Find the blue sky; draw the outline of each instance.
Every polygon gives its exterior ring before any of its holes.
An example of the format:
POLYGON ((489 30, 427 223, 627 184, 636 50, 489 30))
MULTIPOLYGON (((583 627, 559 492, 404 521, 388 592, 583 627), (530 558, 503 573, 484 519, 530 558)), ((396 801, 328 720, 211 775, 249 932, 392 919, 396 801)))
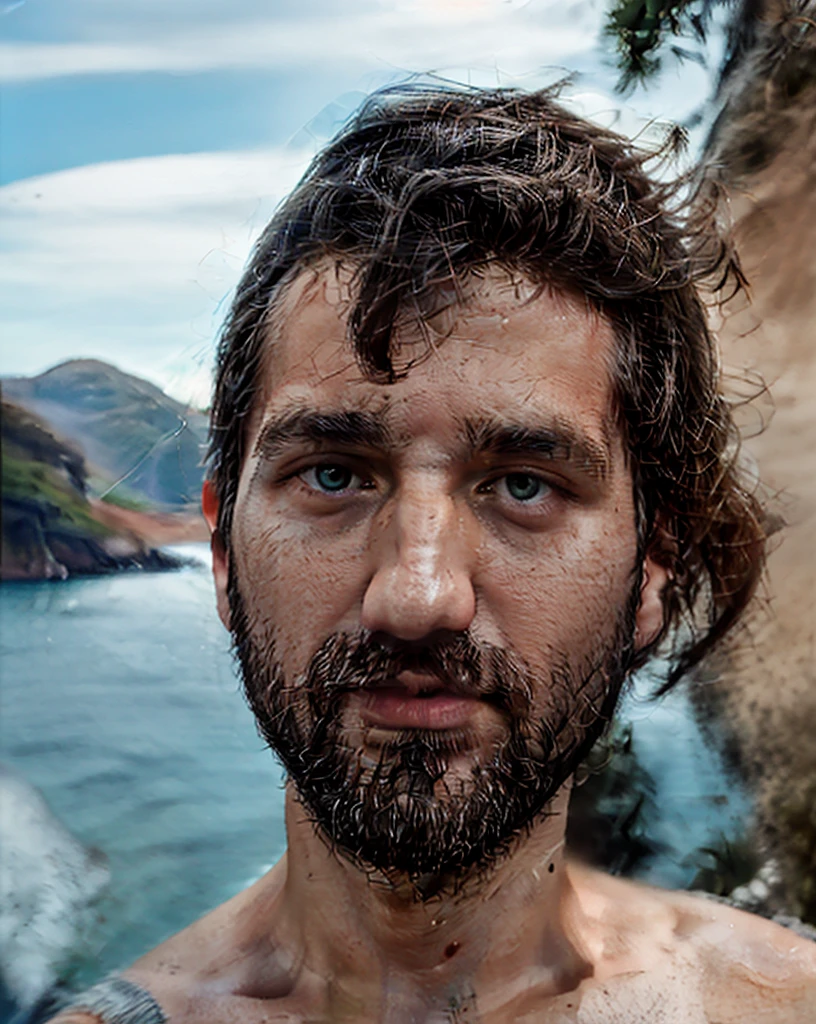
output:
POLYGON ((206 404, 215 338, 232 290, 253 242, 277 203, 298 179, 309 159, 367 93, 382 85, 430 74, 477 85, 541 86, 573 73, 570 101, 586 114, 629 133, 658 133, 663 122, 683 120, 704 103, 711 90, 710 75, 693 62, 667 68, 656 86, 622 100, 614 94, 615 75, 601 30, 604 0, 110 0, 0 0, 0 198, 3 232, 0 248, 0 305, 4 311, 2 374, 33 374, 74 355, 102 358, 154 381, 183 401, 206 404))

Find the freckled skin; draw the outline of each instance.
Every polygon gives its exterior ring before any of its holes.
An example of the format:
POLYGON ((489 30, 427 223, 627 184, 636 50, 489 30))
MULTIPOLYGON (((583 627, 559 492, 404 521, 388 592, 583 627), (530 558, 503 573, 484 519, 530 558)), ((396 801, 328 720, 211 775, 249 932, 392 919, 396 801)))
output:
MULTIPOLYGON (((577 296, 533 292, 497 272, 481 283, 439 337, 433 354, 392 387, 364 380, 344 340, 347 303, 342 278, 325 268, 296 278, 283 301, 249 432, 230 549, 253 623, 271 626, 285 677, 297 680, 322 642, 336 631, 364 629, 409 641, 467 628, 479 640, 512 648, 544 678, 561 651, 579 660, 603 636, 634 586, 640 586, 636 641, 646 645, 660 627, 663 571, 648 559, 638 580, 632 484, 619 437, 609 418, 612 329, 577 296), (324 412, 353 409, 378 415, 388 426, 388 443, 375 450, 285 445, 272 457, 257 444, 266 424, 282 413, 304 407, 324 412), (493 454, 472 456, 463 442, 463 422, 487 416, 511 422, 569 425, 603 460, 493 454), (326 491, 335 478, 347 483, 339 492, 326 491)), ((125 975, 151 990, 173 1024, 292 1022, 478 1022, 492 1024, 803 1024, 816 1019, 816 958, 811 944, 766 921, 686 895, 659 892, 567 863, 563 847, 569 787, 567 783, 503 861, 461 893, 420 903, 396 878, 389 887, 333 853, 303 811, 290 784, 287 794, 288 855, 261 880, 134 964, 125 975)), ((448 771, 464 777, 473 763, 489 755, 503 726, 489 706, 477 704, 469 718, 469 748, 451 758, 448 771)), ((228 624, 228 555, 215 543, 214 570, 220 613, 228 624)), ((348 742, 370 742, 351 709, 348 742)), ((546 715, 548 693, 532 694, 533 708, 546 715)), ((89 1017, 71 1013, 61 1024, 93 1024, 89 1017)), ((218 508, 207 490, 204 509, 213 522, 218 508)))
MULTIPOLYGON (((406 379, 388 388, 363 380, 345 342, 341 295, 331 295, 332 278, 315 283, 308 277, 288 295, 280 339, 269 359, 268 380, 274 383, 249 432, 248 457, 240 483, 233 534, 234 558, 259 608, 272 607, 284 668, 296 674, 321 640, 335 629, 380 629, 411 640, 436 629, 474 628, 483 640, 508 643, 536 663, 543 646, 582 650, 589 634, 606 628, 611 608, 619 608, 627 595, 636 556, 631 482, 619 442, 611 452, 612 468, 603 490, 567 473, 568 467, 552 467, 552 483, 580 494, 554 495, 549 507, 501 508, 498 499, 473 493, 490 468, 466 463, 455 456, 463 417, 494 411, 503 417, 530 418, 538 407, 549 418, 568 418, 601 443, 607 426, 610 399, 607 363, 612 340, 609 326, 587 315, 577 299, 544 296, 527 306, 499 283, 460 317, 453 336, 441 341, 438 353, 413 370, 406 379), (359 467, 375 476, 375 486, 333 509, 296 479, 278 488, 269 480, 280 467, 262 467, 252 447, 265 418, 305 401, 325 409, 348 408, 385 409, 394 437, 410 439, 385 464, 359 467)), ((550 474, 544 459, 538 466, 508 464, 501 469, 532 468, 550 474)))

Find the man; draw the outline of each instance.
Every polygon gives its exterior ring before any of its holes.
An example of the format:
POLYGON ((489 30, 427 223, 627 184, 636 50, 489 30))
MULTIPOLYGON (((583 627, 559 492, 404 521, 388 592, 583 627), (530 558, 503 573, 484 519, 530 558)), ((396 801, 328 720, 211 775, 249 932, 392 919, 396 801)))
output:
POLYGON ((219 611, 233 636, 247 694, 262 733, 287 767, 288 855, 260 881, 77 1002, 63 1022, 389 1021, 572 1022, 802 1022, 816 1019, 816 957, 810 944, 772 924, 692 896, 655 891, 568 863, 563 848, 571 776, 609 720, 626 677, 663 641, 674 646, 674 683, 736 622, 758 583, 764 542, 760 510, 735 469, 732 423, 718 388, 716 352, 694 281, 728 264, 711 231, 668 209, 671 193, 650 181, 628 143, 568 113, 548 94, 415 91, 375 96, 315 162, 262 236, 236 297, 220 347, 212 426, 211 475, 204 491, 219 611))

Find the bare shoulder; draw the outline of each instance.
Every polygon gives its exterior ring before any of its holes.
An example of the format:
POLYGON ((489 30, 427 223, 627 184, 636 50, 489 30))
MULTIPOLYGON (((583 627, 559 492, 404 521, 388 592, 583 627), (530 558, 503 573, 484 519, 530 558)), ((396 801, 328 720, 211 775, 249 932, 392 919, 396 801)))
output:
POLYGON ((252 1022, 254 1002, 287 994, 289 972, 282 968, 274 937, 280 888, 280 872, 275 868, 269 874, 142 957, 123 973, 125 977, 149 991, 169 1019, 175 1021, 218 1019, 226 1013, 219 1001, 247 997, 242 1009, 242 1019, 252 1022))
MULTIPOLYGON (((274 869, 257 882, 149 952, 120 974, 153 998, 166 1019, 177 1024, 193 1024, 235 1018, 238 1000, 240 1004, 240 1019, 247 1024, 263 1020, 266 1000, 287 994, 288 972, 280 970, 273 937, 280 874, 274 869)), ((50 1024, 99 1024, 99 1020, 77 1005, 54 1018, 50 1024)), ((285 1012, 279 1019, 286 1020, 285 1012)))
POLYGON ((786 928, 756 916, 692 894, 660 890, 578 868, 573 879, 590 914, 603 922, 604 950, 601 972, 609 977, 610 984, 660 992, 664 1007, 675 998, 679 1005, 699 1007, 697 1019, 725 1024, 810 1024, 816 1020, 816 945, 786 928))
POLYGON ((678 915, 677 934, 688 938, 696 950, 704 968, 703 979, 706 989, 706 1005, 710 1006, 715 1019, 768 1021, 801 1024, 816 1021, 816 944, 775 923, 720 903, 683 893, 672 893, 671 902, 678 915))
MULTIPOLYGON (((195 1008, 207 991, 208 984, 217 979, 224 961, 222 954, 224 939, 228 942, 232 931, 231 927, 232 909, 228 902, 152 950, 121 974, 121 978, 134 984, 142 994, 151 997, 165 1019, 175 1021, 196 1020, 195 1008)), ((100 1024, 101 1018, 86 1008, 84 994, 76 997, 74 1004, 52 1019, 48 1024, 100 1024)), ((135 999, 126 999, 127 1012, 133 1017, 135 1011, 135 999)), ((88 995, 97 996, 95 988, 88 991, 88 995)))

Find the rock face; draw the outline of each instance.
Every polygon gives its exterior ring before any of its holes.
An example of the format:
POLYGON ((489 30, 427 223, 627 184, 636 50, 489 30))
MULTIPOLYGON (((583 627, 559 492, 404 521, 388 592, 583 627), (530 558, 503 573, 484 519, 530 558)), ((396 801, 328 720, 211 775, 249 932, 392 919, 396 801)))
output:
POLYGON ((39 792, 23 778, 5 765, 0 764, 0 841, 3 853, 0 875, 0 980, 13 1005, 21 1012, 29 1011, 53 989, 66 962, 81 949, 91 936, 98 917, 96 905, 108 886, 109 872, 106 858, 100 851, 84 847, 56 818, 39 792))
POLYGON ((124 373, 110 364, 95 360, 70 360, 32 378, 6 378, 3 382, 4 397, 46 421, 57 435, 83 451, 91 475, 98 475, 111 485, 121 480, 120 489, 151 506, 168 510, 197 507, 203 476, 202 456, 207 436, 207 418, 203 413, 185 408, 146 380, 124 373))
POLYGON ((727 302, 721 311, 719 333, 725 370, 732 380, 763 380, 769 389, 741 411, 745 446, 761 478, 774 496, 771 510, 787 525, 772 539, 767 592, 758 599, 743 633, 710 669, 710 680, 698 689, 698 698, 729 727, 731 750, 758 786, 762 836, 779 863, 787 891, 788 908, 816 924, 816 653, 816 4, 811 0, 753 0, 745 5, 720 93, 725 106, 707 147, 707 173, 725 186, 737 249, 750 285, 751 299, 727 302))
POLYGON ((113 530, 96 516, 86 494, 87 471, 84 458, 76 449, 55 437, 45 424, 29 412, 9 402, 2 402, 2 560, 0 564, 0 578, 5 580, 24 579, 62 579, 75 574, 96 574, 131 568, 165 569, 178 567, 179 561, 145 545, 135 533, 113 530))

